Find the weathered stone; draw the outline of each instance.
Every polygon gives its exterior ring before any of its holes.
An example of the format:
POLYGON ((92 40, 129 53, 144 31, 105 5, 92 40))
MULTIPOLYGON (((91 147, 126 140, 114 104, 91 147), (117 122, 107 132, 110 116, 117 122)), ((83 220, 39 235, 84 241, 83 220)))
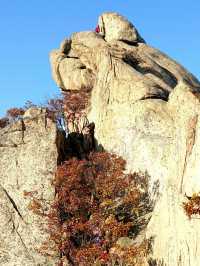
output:
POLYGON ((128 237, 122 237, 120 238, 119 238, 116 244, 118 245, 122 248, 128 248, 134 245, 134 241, 128 237))
POLYGON ((64 86, 62 78, 60 74, 60 72, 59 67, 61 62, 65 57, 66 59, 66 55, 59 50, 55 50, 50 53, 50 61, 51 65, 55 66, 52 69, 52 76, 54 80, 55 80, 57 84, 61 89, 65 87, 64 86))
MULTIPOLYGON (((141 99, 153 97, 167 100, 168 95, 179 82, 183 81, 187 84, 194 90, 198 89, 200 86, 196 78, 176 62, 161 52, 145 44, 140 42, 139 38, 135 37, 135 45, 127 43, 126 38, 115 37, 108 37, 109 41, 104 39, 103 36, 94 32, 82 32, 73 34, 69 41, 71 49, 68 51, 68 55, 64 54, 61 50, 54 50, 51 54, 50 58, 53 77, 58 85, 64 90, 73 89, 79 89, 87 87, 94 87, 107 86, 117 93, 120 87, 122 99, 126 100, 126 93, 132 97, 128 100, 134 102, 141 99)), ((100 16, 100 20, 105 17, 108 21, 106 30, 106 34, 115 34, 115 30, 108 24, 110 19, 117 32, 120 27, 120 32, 129 34, 129 31, 137 35, 130 23, 122 17, 114 13, 107 13, 100 16)))
POLYGON ((46 111, 46 110, 42 108, 34 107, 32 107, 27 110, 25 112, 23 116, 24 119, 36 118, 43 113, 44 115, 46 111))
MULTIPOLYGON (((28 266, 49 265, 55 265, 57 260, 56 258, 57 254, 52 253, 52 257, 42 256, 38 251, 46 240, 48 240, 48 235, 45 231, 46 225, 46 219, 35 214, 28 207, 31 201, 31 197, 25 197, 26 192, 31 192, 37 198, 43 201, 48 211, 48 204, 54 197, 54 189, 51 184, 57 165, 57 160, 58 154, 56 144, 57 131, 56 126, 51 120, 45 118, 45 110, 32 108, 25 113, 26 119, 17 122, 0 130, 0 219, 1 223, 0 228, 0 265, 5 266, 11 266, 24 265, 28 266)), ((49 245, 52 243, 49 240, 49 245)))
MULTIPOLYGON (((89 120, 95 122, 96 136, 99 144, 107 150, 118 154, 127 160, 127 171, 147 171, 151 177, 150 182, 149 192, 155 205, 150 221, 146 229, 146 237, 152 240, 152 261, 157 265, 178 266, 198 266, 200 262, 200 248, 198 244, 200 240, 200 225, 198 220, 189 220, 184 213, 182 206, 185 193, 190 196, 194 193, 200 191, 199 161, 200 157, 200 125, 199 121, 200 105, 200 83, 194 76, 176 62, 158 50, 149 46, 143 42, 133 25, 124 18, 114 13, 105 13, 99 18, 100 34, 92 33, 78 33, 72 36, 72 40, 70 53, 78 59, 76 66, 73 60, 64 59, 60 64, 61 69, 55 79, 58 85, 64 79, 64 90, 84 87, 92 85, 92 91, 88 113, 89 120), (83 79, 80 68, 81 62, 86 68, 87 78, 83 79)), ((52 62, 52 72, 54 73, 57 65, 52 62)))
POLYGON ((116 13, 108 12, 106 12, 99 17, 99 22, 98 22, 100 29, 100 33, 104 35, 107 42, 114 40, 120 40, 132 42, 138 42, 138 41, 142 42, 144 41, 139 35, 136 29, 127 19, 120 15, 116 13))

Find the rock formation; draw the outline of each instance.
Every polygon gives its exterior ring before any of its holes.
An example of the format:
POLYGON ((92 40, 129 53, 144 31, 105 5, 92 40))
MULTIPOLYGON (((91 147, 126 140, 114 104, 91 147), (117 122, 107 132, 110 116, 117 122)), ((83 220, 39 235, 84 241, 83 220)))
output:
POLYGON ((50 56, 53 78, 61 90, 79 90, 86 89, 91 92, 90 104, 87 109, 88 119, 95 124, 97 141, 107 150, 120 155, 127 160, 127 171, 147 171, 151 177, 149 192, 155 203, 155 207, 145 233, 147 238, 152 240, 152 252, 150 265, 185 266, 198 266, 200 262, 200 224, 198 219, 188 219, 183 210, 182 203, 185 199, 185 193, 189 196, 200 191, 199 161, 200 157, 200 122, 199 118, 200 110, 200 83, 194 76, 176 62, 163 53, 145 43, 133 25, 121 16, 115 13, 106 13, 99 17, 100 33, 90 32, 82 32, 73 34, 70 39, 65 39, 60 48, 51 52, 50 56))
POLYGON ((41 255, 38 251, 44 242, 49 238, 45 232, 46 226, 45 219, 41 219, 41 217, 33 213, 30 208, 31 198, 31 194, 46 204, 46 212, 48 209, 48 202, 54 198, 54 189, 51 184, 57 165, 58 151, 56 141, 58 134, 55 123, 48 119, 44 109, 31 108, 25 113, 24 118, 0 130, 0 177, 1 175, 0 187, 0 265, 5 266, 24 265, 28 266, 45 265, 56 265, 56 256, 49 258, 41 255))

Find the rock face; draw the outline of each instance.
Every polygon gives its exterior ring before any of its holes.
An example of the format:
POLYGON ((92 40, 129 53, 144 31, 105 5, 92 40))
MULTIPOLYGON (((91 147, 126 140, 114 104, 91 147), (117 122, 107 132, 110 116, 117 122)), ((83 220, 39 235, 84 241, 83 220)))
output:
POLYGON ((100 33, 90 32, 82 32, 73 34, 70 39, 63 42, 60 49, 52 51, 50 56, 53 78, 62 90, 78 90, 85 89, 92 90, 90 104, 87 111, 90 122, 95 122, 96 128, 96 137, 99 143, 107 150, 118 154, 127 160, 127 171, 147 171, 151 177, 149 193, 155 201, 155 207, 146 230, 146 237, 152 240, 151 265, 184 266, 200 266, 200 224, 197 219, 188 219, 183 210, 182 203, 185 199, 185 193, 189 196, 200 191, 199 161, 200 157, 200 122, 199 118, 200 110, 200 83, 194 76, 176 62, 158 50, 147 45, 139 35, 134 26, 121 16, 115 13, 104 13, 99 19, 100 33))
POLYGON ((55 124, 50 120, 46 118, 45 110, 32 108, 26 112, 23 119, 5 128, 0 130, 0 215, 0 265, 5 266, 11 266, 24 265, 28 266, 45 265, 56 265, 56 257, 49 258, 42 255, 37 251, 48 238, 48 236, 44 231, 46 227, 45 220, 39 216, 34 214, 29 208, 31 198, 25 195, 32 194, 37 198, 45 202, 47 211, 48 207, 48 202, 54 198, 54 190, 51 184, 57 165, 57 161, 58 153, 56 144, 57 132, 55 124))

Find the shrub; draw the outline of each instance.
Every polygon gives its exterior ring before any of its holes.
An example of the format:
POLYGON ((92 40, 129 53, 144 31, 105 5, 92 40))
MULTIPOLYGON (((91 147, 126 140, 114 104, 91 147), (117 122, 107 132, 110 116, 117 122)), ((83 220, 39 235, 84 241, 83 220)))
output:
POLYGON ((8 109, 6 114, 10 121, 11 120, 15 121, 22 116, 25 112, 26 111, 22 108, 10 108, 12 109, 8 109))
POLYGON ((192 197, 187 197, 188 199, 188 201, 183 203, 183 207, 185 212, 190 219, 192 215, 200 215, 200 196, 198 194, 194 194, 192 197))
POLYGON ((6 117, 2 118, 0 118, 0 128, 2 128, 9 124, 10 123, 14 122, 21 118, 24 115, 25 111, 29 109, 29 108, 36 107, 46 108, 47 112, 47 117, 51 119, 58 124, 58 128, 62 128, 63 126, 63 109, 64 111, 63 104, 63 97, 57 97, 48 100, 47 103, 40 105, 40 106, 35 104, 31 101, 26 101, 23 108, 16 108, 16 107, 8 109, 6 113, 6 117))
POLYGON ((70 91, 68 91, 64 93, 63 92, 64 97, 64 101, 63 99, 64 105, 64 109, 67 113, 70 111, 74 113, 78 113, 87 108, 89 102, 90 92, 89 92, 85 90, 78 91, 74 90, 70 91))
MULTIPOLYGON (((48 218, 48 231, 50 235, 50 239, 54 241, 54 247, 59 254, 61 259, 60 264, 65 259, 73 265, 80 265, 84 266, 95 265, 111 265, 114 256, 109 251, 116 246, 117 239, 127 236, 131 238, 136 236, 141 225, 137 224, 137 219, 144 210, 140 199, 144 200, 144 192, 140 191, 136 186, 136 181, 139 177, 138 174, 128 175, 123 172, 125 168, 125 161, 121 158, 105 152, 101 153, 90 153, 89 160, 80 160, 73 158, 63 163, 57 170, 53 183, 55 187, 56 197, 47 216, 48 218)), ((138 254, 141 250, 134 247, 129 249, 123 251, 123 257, 131 253, 138 254)))
POLYGON ((62 97, 59 97, 55 98, 49 99, 44 107, 46 108, 47 112, 47 117, 51 119, 52 121, 56 122, 59 129, 61 129, 63 126, 64 110, 63 105, 64 107, 63 99, 62 97))

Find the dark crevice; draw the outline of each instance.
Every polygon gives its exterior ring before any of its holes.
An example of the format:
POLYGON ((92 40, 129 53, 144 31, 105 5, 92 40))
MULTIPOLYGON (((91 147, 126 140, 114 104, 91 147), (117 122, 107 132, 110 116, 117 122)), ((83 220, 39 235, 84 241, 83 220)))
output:
POLYGON ((175 76, 169 71, 156 63, 157 67, 157 70, 154 69, 150 66, 142 66, 138 60, 129 56, 123 58, 123 61, 132 67, 139 72, 144 75, 147 74, 151 74, 162 80, 169 86, 172 88, 174 88, 177 84, 178 82, 175 76))
POLYGON ((80 67, 78 68, 80 69, 86 69, 86 66, 82 66, 80 67))
POLYGON ((138 64, 139 65, 136 65, 135 69, 141 73, 145 75, 146 74, 152 74, 156 76, 158 78, 162 80, 169 86, 172 88, 174 88, 177 84, 178 82, 175 76, 170 72, 166 69, 160 66, 157 67, 159 67, 159 71, 154 69, 149 66, 144 67, 138 64))
POLYGON ((128 56, 122 59, 123 61, 124 62, 129 65, 135 69, 136 69, 136 68, 139 63, 137 59, 131 58, 128 56))
POLYGON ((17 148, 18 146, 18 145, 14 143, 12 144, 1 144, 0 142, 0 148, 17 148))
POLYGON ((168 95, 153 95, 149 96, 145 96, 141 98, 140 99, 140 100, 155 99, 160 99, 167 102, 168 100, 168 95))
POLYGON ((67 149, 66 134, 64 130, 63 131, 59 130, 57 130, 56 143, 58 155, 57 160, 57 165, 59 165, 64 161, 66 157, 67 149))
POLYGON ((23 119, 21 119, 22 133, 22 143, 24 143, 24 139, 26 128, 25 124, 23 119))
POLYGON ((122 39, 118 40, 121 41, 131 46, 136 46, 137 47, 138 46, 138 42, 136 41, 131 41, 122 39))
POLYGON ((18 236, 22 244, 26 251, 29 258, 30 259, 35 262, 34 258, 33 258, 29 252, 29 251, 22 237, 18 231, 16 227, 12 218, 11 216, 11 220, 13 228, 13 232, 17 232, 16 233, 18 236))
POLYGON ((4 192, 11 203, 13 207, 21 219, 23 220, 23 218, 15 202, 12 198, 8 193, 6 189, 1 186, 4 192))
POLYGON ((67 137, 65 131, 58 130, 57 134, 56 143, 58 153, 57 164, 57 165, 61 165, 64 161, 68 160, 73 157, 75 157, 79 159, 80 160, 87 159, 90 152, 96 150, 96 141, 94 137, 94 131, 95 125, 94 123, 90 123, 87 127, 89 131, 88 130, 88 134, 86 134, 75 132, 68 133, 67 137))
POLYGON ((68 56, 67 54, 66 58, 79 59, 79 57, 72 56, 68 56))
POLYGON ((164 266, 165 265, 163 260, 159 260, 153 259, 152 258, 148 260, 148 262, 149 266, 164 266))
POLYGON ((95 150, 95 144, 94 131, 95 125, 94 123, 90 123, 87 127, 89 130, 88 134, 79 133, 77 132, 73 132, 69 134, 66 140, 67 149, 66 150, 67 159, 74 157, 78 158, 79 160, 88 159, 88 156, 90 152, 95 150))
POLYGON ((48 113, 46 109, 44 120, 44 125, 45 131, 47 129, 47 125, 48 115, 48 113))

